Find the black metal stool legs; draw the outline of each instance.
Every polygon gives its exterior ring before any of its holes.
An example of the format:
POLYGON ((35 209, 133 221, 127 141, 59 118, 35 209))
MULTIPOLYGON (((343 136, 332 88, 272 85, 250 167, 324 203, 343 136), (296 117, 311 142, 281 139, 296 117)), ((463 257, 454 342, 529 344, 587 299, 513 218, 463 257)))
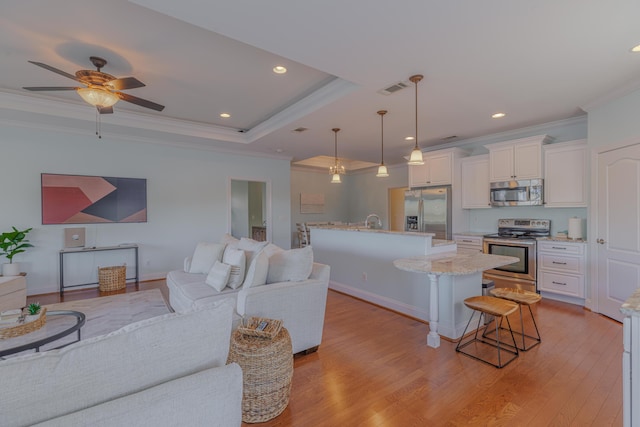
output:
POLYGON ((519 353, 515 338, 508 317, 504 316, 507 320, 508 328, 502 328, 502 321, 503 317, 500 317, 499 323, 496 316, 493 320, 495 327, 496 339, 490 338, 487 341, 485 334, 491 322, 485 326, 482 334, 478 337, 479 332, 481 328, 480 324, 483 317, 487 314, 478 310, 479 315, 477 327, 473 338, 463 343, 466 334, 470 324, 476 311, 474 310, 471 315, 466 327, 456 347, 456 351, 470 357, 498 368, 502 368, 519 356, 519 353), (483 358, 478 355, 467 351, 463 351, 463 349, 473 343, 481 343, 493 347, 497 349, 497 364, 487 358, 483 358), (500 341, 500 329, 504 329, 509 331, 513 345, 500 341), (512 356, 503 362, 502 353, 507 353, 512 356))

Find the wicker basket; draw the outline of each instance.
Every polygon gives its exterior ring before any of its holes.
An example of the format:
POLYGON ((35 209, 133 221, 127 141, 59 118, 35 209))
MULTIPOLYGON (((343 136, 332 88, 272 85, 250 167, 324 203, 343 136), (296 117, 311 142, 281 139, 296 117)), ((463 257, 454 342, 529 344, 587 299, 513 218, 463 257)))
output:
POLYGON ((46 324, 46 308, 42 308, 40 312, 40 317, 32 321, 23 323, 8 327, 0 328, 0 339, 5 339, 17 337, 34 331, 39 329, 46 324))
POLYGON ((126 264, 122 266, 100 267, 99 266, 98 271, 99 290, 102 292, 107 292, 120 290, 126 288, 126 264))
POLYGON ((282 321, 278 320, 258 317, 250 317, 245 326, 239 326, 238 329, 242 334, 259 337, 263 338, 272 339, 279 333, 282 326, 282 321), (262 330, 258 330, 256 329, 262 321, 266 322, 267 326, 262 330))
POLYGON ((286 408, 289 402, 293 372, 293 360, 291 339, 286 328, 281 328, 277 336, 270 340, 255 336, 244 334, 238 328, 233 332, 231 342, 228 363, 235 362, 241 366, 243 374, 242 420, 247 423, 255 423, 268 421, 280 415, 286 408))

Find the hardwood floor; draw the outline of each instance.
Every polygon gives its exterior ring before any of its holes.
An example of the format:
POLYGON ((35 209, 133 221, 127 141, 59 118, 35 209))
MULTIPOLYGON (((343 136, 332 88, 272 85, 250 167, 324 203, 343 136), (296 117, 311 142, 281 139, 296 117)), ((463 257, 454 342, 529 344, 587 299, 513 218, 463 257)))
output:
MULTIPOLYGON (((266 423, 242 425, 271 426, 448 426, 474 425, 481 426, 622 426, 622 324, 573 305, 544 299, 533 308, 543 341, 503 369, 497 369, 455 352, 455 343, 443 340, 440 349, 426 347, 428 325, 336 292, 329 291, 323 341, 317 353, 295 357, 291 398, 288 408, 278 417, 266 423)), ((160 281, 141 284, 140 288, 151 286, 166 290, 166 285, 160 281)), ((76 298, 76 292, 70 293, 65 298, 76 298)))

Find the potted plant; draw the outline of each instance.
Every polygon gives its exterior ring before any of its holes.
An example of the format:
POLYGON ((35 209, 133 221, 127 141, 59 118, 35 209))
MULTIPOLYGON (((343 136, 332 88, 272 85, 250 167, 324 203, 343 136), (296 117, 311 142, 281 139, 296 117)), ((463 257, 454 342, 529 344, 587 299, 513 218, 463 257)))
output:
POLYGON ((0 236, 0 255, 4 255, 9 260, 8 264, 4 263, 2 271, 4 276, 16 276, 20 274, 20 267, 18 263, 13 263, 13 257, 18 254, 25 252, 26 248, 33 247, 26 238, 26 236, 33 228, 29 228, 21 231, 12 226, 13 231, 3 232, 0 236))

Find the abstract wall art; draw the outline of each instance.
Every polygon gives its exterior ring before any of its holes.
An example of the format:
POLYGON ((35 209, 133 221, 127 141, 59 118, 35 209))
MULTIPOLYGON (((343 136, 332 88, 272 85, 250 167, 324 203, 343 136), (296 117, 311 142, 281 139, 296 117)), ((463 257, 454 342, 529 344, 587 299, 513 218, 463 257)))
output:
POLYGON ((138 223, 147 221, 146 179, 53 174, 42 173, 41 178, 42 210, 42 224, 79 224, 102 223, 138 223))

